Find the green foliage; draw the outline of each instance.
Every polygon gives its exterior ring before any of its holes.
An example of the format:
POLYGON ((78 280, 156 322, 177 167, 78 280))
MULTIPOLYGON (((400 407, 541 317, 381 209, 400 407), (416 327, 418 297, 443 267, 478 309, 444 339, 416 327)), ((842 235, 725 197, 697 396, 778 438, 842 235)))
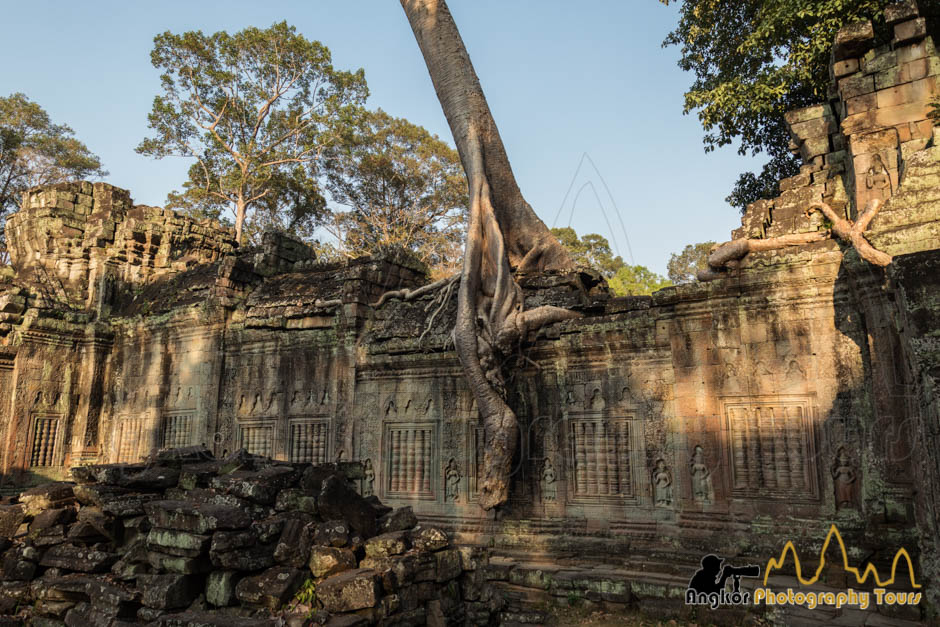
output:
POLYGON ((928 117, 933 120, 934 126, 940 126, 940 94, 930 103, 930 110, 928 113, 928 117))
POLYGON ((716 244, 712 240, 701 243, 688 245, 679 253, 673 253, 667 264, 667 273, 670 280, 675 284, 689 283, 695 281, 698 271, 707 269, 707 259, 711 249, 716 244))
POLYGON ((306 40, 284 21, 263 30, 253 26, 231 35, 223 31, 208 35, 195 30, 178 35, 166 32, 155 37, 151 61, 161 71, 162 94, 155 97, 148 122, 155 135, 140 143, 137 152, 154 157, 181 156, 195 158, 182 192, 170 194, 167 206, 183 209, 199 217, 217 217, 232 210, 239 237, 243 221, 252 213, 246 232, 249 240, 263 229, 278 229, 308 238, 327 211, 320 183, 324 153, 346 142, 364 113, 361 107, 368 93, 363 71, 347 72, 332 68, 330 51, 319 42, 306 40))
POLYGON ((656 291, 672 285, 672 281, 653 272, 644 266, 640 265, 633 266, 624 264, 608 281, 611 292, 618 296, 649 295, 656 291))
POLYGON ((632 266, 624 263, 620 256, 613 256, 608 240, 599 234, 587 234, 579 238, 575 230, 569 227, 551 229, 552 233, 568 250, 572 258, 578 266, 590 268, 600 272, 607 280, 609 289, 615 296, 648 295, 657 290, 672 285, 671 281, 640 265, 632 266))
POLYGON ((575 230, 569 227, 551 229, 552 234, 567 248, 573 260, 577 265, 594 269, 598 271, 606 278, 612 277, 618 269, 624 266, 624 262, 620 256, 614 256, 609 243, 607 239, 598 234, 591 233, 579 238, 575 230))
POLYGON ((335 214, 332 224, 328 229, 337 239, 341 255, 352 257, 374 254, 384 249, 398 247, 411 250, 430 267, 437 277, 456 273, 461 262, 468 212, 467 185, 458 153, 445 142, 421 127, 379 110, 368 114, 360 130, 347 145, 331 152, 327 169, 328 187, 333 200, 350 209, 335 214))
POLYGON ((0 266, 8 261, 3 233, 6 216, 17 209, 21 194, 30 187, 72 180, 106 176, 107 172, 102 169, 100 159, 81 142, 74 138, 72 129, 66 125, 53 124, 48 115, 38 104, 31 101, 23 94, 15 93, 8 97, 0 97, 0 266))
POLYGON ((884 9, 895 0, 671 0, 680 3, 680 18, 676 29, 664 40, 664 45, 681 47, 680 68, 694 74, 694 81, 685 95, 685 113, 696 111, 705 131, 704 142, 706 151, 738 141, 740 154, 766 153, 770 158, 760 174, 743 174, 727 201, 742 211, 749 202, 775 195, 777 181, 796 172, 799 164, 789 150, 789 135, 782 117, 784 112, 826 100, 829 83, 829 59, 834 36, 843 25, 870 18, 877 27, 881 26, 884 9))

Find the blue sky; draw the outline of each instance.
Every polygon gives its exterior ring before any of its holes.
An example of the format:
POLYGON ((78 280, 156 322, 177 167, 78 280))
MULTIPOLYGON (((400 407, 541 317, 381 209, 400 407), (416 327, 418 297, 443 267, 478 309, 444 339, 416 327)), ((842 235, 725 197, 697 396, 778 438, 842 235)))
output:
MULTIPOLYGON (((758 168, 760 162, 739 156, 732 147, 705 155, 697 117, 682 115, 682 94, 692 79, 677 67, 678 49, 663 49, 660 44, 677 19, 675 6, 665 7, 656 0, 594 0, 576 3, 552 0, 450 0, 450 6, 479 75, 523 193, 549 227, 572 225, 579 233, 598 232, 608 237, 625 258, 664 274, 668 256, 690 242, 727 239, 741 218, 724 200, 741 170, 758 168), (562 203, 583 153, 588 153, 606 182, 624 224, 616 216, 603 182, 585 162, 563 208, 562 203), (606 220, 588 182, 593 184, 608 214, 606 220)), ((450 141, 450 134, 419 51, 399 3, 393 0, 220 1, 206 0, 145 2, 32 0, 4 3, 5 30, 0 42, 0 96, 21 91, 45 108, 55 122, 69 124, 111 172, 107 181, 130 190, 136 203, 159 205, 184 179, 189 164, 181 159, 154 160, 137 155, 133 148, 147 135, 146 118, 159 87, 158 73, 149 62, 153 36, 166 30, 236 31, 248 25, 264 26, 285 19, 308 38, 320 40, 331 49, 336 68, 364 68, 371 93, 369 104, 418 123, 450 141)))

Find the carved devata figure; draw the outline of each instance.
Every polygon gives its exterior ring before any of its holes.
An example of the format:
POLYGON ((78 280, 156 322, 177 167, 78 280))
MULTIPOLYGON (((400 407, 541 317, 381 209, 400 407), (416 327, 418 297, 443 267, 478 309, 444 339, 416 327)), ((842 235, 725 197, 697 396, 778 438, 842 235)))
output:
POLYGON ((665 460, 661 458, 656 461, 652 475, 654 490, 654 497, 655 505, 661 507, 666 507, 671 506, 673 499, 673 490, 672 485, 673 481, 672 474, 666 465, 665 460))
POLYGON ((850 456, 844 446, 839 448, 831 469, 834 482, 835 498, 837 509, 855 506, 855 484, 857 477, 857 472, 850 456))
POLYGON ((455 459, 451 458, 446 467, 445 472, 445 502, 459 502, 459 487, 461 476, 458 465, 455 459))
POLYGON ((374 493, 374 486, 375 472, 370 458, 367 458, 364 463, 364 467, 363 472, 364 476, 362 482, 361 495, 364 497, 372 496, 374 493))
POLYGON ((557 499, 556 475, 553 463, 550 458, 545 458, 541 478, 541 496, 542 502, 549 503, 554 503, 557 499))
POLYGON ((713 490, 712 486, 711 473, 705 462, 704 448, 700 445, 696 445, 690 463, 690 471, 692 478, 693 499, 698 502, 707 504, 713 502, 713 490))

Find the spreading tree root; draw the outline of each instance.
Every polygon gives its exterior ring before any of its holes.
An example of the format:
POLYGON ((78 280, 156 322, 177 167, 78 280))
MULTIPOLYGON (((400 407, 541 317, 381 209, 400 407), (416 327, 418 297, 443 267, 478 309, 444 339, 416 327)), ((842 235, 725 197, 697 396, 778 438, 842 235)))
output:
POLYGON ((374 308, 379 308, 386 302, 391 299, 398 298, 406 301, 410 301, 445 286, 450 286, 460 278, 460 274, 443 278, 429 284, 413 289, 405 289, 393 290, 383 293, 377 301, 371 305, 374 308))
POLYGON ((826 240, 833 234, 852 245, 863 259, 875 265, 885 267, 893 261, 891 256, 874 248, 865 238, 863 234, 881 207, 879 200, 871 200, 854 223, 838 215, 827 203, 817 202, 811 203, 805 212, 807 216, 816 210, 821 211, 832 224, 831 230, 806 233, 788 234, 774 238, 762 239, 739 239, 724 243, 714 249, 708 257, 708 268, 697 273, 698 281, 710 281, 727 276, 727 271, 739 267, 741 260, 751 252, 767 251, 826 240))

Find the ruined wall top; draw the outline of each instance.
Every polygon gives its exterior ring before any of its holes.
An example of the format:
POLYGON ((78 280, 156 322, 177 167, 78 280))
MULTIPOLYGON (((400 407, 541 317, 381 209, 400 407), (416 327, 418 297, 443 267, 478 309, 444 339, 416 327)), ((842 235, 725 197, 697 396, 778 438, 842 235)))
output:
POLYGON ((96 309, 115 283, 134 286, 183 271, 195 265, 214 261, 236 248, 231 232, 209 221, 199 222, 170 210, 133 204, 129 192, 105 183, 70 182, 30 189, 24 193, 21 209, 7 220, 6 234, 12 263, 19 281, 42 286, 52 291, 51 297, 74 308, 86 310, 96 309))
MULTIPOLYGON (((742 218, 742 226, 731 234, 733 238, 769 238, 792 233, 802 233, 824 229, 824 217, 818 212, 806 215, 807 205, 822 200, 851 220, 873 199, 883 203, 881 212, 869 229, 875 240, 888 229, 893 233, 881 242, 888 253, 897 254, 937 247, 934 234, 923 226, 940 220, 940 216, 912 209, 911 199, 887 201, 898 194, 906 179, 932 175, 928 170, 906 167, 912 156, 925 150, 935 151, 934 130, 928 115, 931 101, 940 93, 940 61, 934 41, 914 0, 905 0, 885 9, 886 25, 894 31, 890 43, 876 47, 875 31, 870 21, 848 25, 837 34, 832 51, 830 73, 832 80, 828 101, 787 113, 785 117, 792 136, 791 147, 804 161, 798 175, 779 181, 780 195, 774 199, 758 201, 748 206, 742 218)), ((940 154, 928 154, 913 161, 940 162, 940 154)), ((922 186, 914 180, 907 188, 922 186)))

